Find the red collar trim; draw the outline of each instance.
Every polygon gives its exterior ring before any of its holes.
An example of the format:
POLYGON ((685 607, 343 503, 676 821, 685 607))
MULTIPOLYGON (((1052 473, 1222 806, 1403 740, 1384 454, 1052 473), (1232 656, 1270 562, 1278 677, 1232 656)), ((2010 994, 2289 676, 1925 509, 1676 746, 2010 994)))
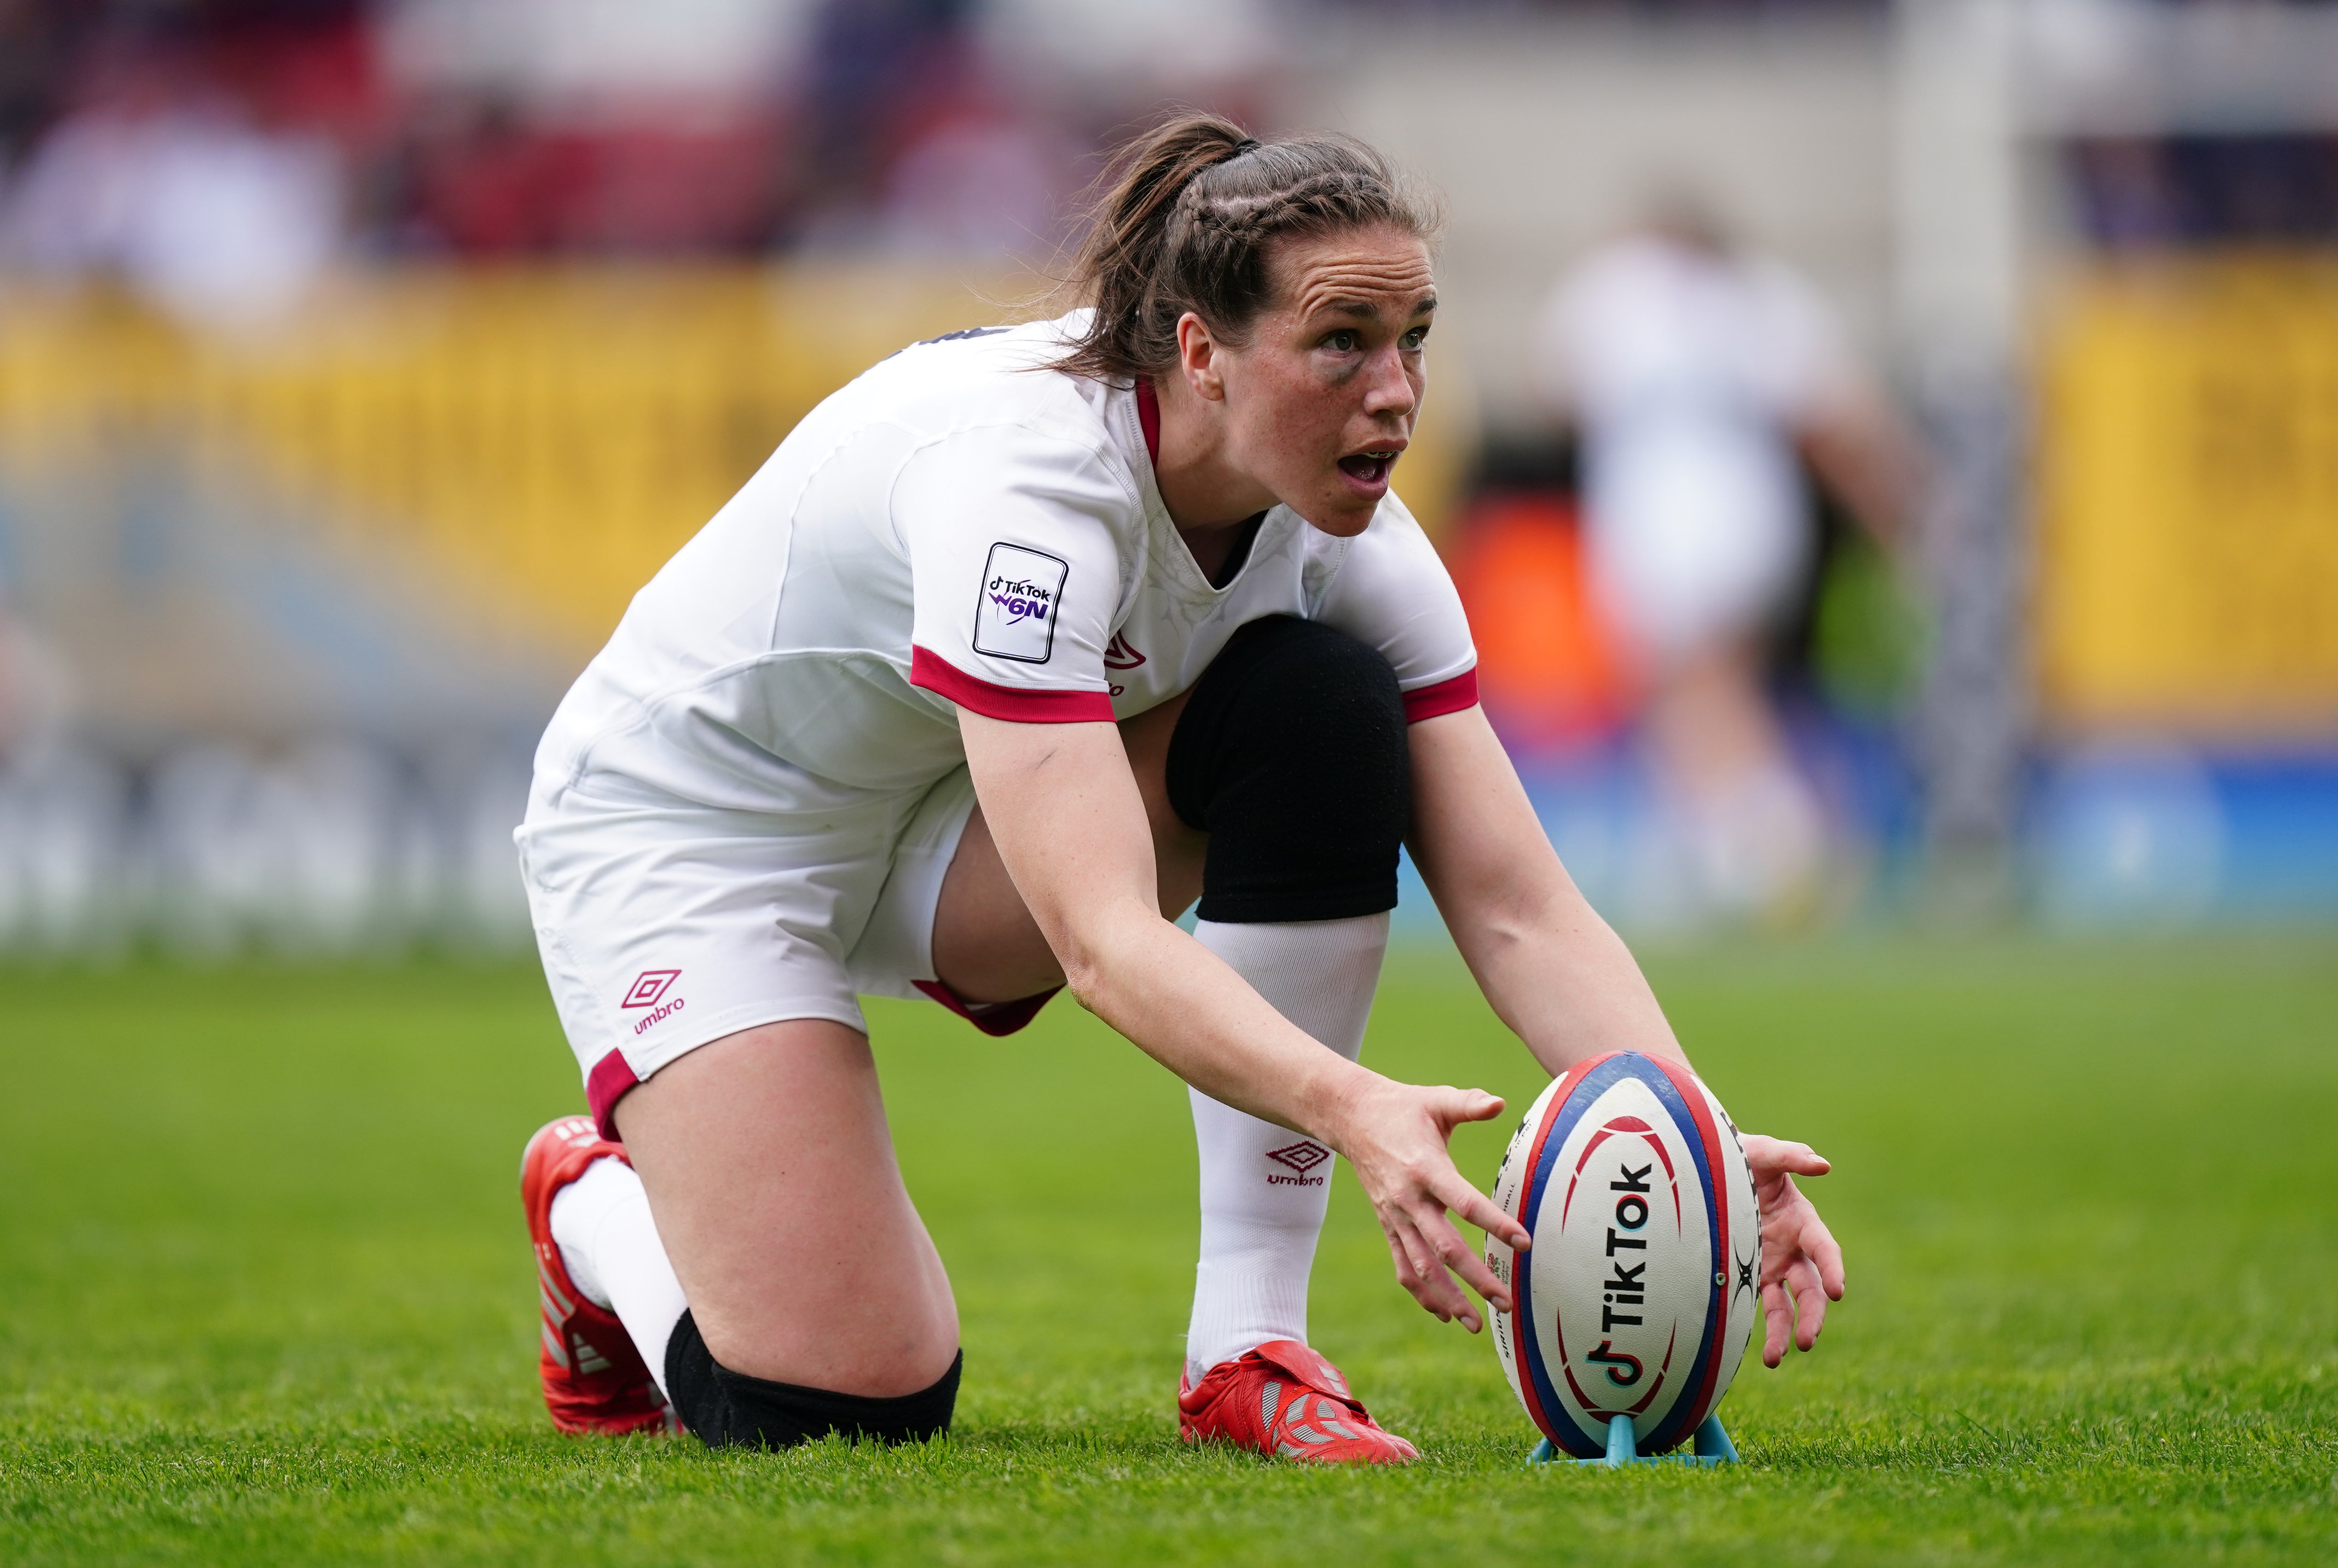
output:
POLYGON ((1161 414, 1157 396, 1149 378, 1140 377, 1136 379, 1135 390, 1140 423, 1150 459, 1156 466, 1159 458, 1161 414))

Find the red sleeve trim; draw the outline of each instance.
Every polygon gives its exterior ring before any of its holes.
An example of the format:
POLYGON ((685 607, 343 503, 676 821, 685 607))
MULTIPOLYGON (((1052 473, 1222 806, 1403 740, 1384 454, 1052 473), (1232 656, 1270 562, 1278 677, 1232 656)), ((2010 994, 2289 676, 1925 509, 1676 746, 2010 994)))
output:
POLYGON ((1115 717, 1109 696, 1098 691, 1031 691, 996 684, 968 674, 922 646, 913 646, 909 683, 939 693, 959 706, 994 719, 1018 723, 1114 722, 1115 717))
POLYGON ((1448 680, 1402 694, 1407 724, 1477 706, 1479 701, 1476 671, 1473 668, 1448 680))

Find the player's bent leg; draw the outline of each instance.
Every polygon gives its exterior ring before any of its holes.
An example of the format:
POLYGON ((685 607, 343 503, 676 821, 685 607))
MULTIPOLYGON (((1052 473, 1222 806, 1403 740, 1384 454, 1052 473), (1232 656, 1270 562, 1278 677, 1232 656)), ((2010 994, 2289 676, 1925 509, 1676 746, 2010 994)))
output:
MULTIPOLYGON (((1163 914, 1174 915, 1201 895, 1197 936, 1301 1028, 1351 1058, 1359 1051, 1396 897, 1397 851, 1410 814, 1410 758, 1395 674, 1377 652, 1330 627, 1286 617, 1244 626, 1188 695, 1123 724, 1122 736, 1154 828, 1163 914)), ((1266 1411, 1269 1386, 1287 1408, 1300 1396, 1348 1400, 1343 1378, 1305 1346, 1307 1281, 1328 1197, 1331 1153, 1272 1124, 1198 1095, 1193 1097, 1202 1161, 1203 1240, 1180 1419, 1188 1438, 1225 1438, 1262 1451, 1331 1460, 1405 1460, 1415 1452, 1353 1405, 1332 1428, 1266 1411), (1282 1361, 1265 1360, 1262 1347, 1288 1346, 1282 1361)), ((1008 1001, 1061 983, 1061 972, 999 861, 977 810, 968 822, 934 908, 932 952, 936 974, 962 998, 1008 1001)))
POLYGON ((1234 635, 1188 695, 1164 760, 1165 799, 1179 819, 1208 836, 1199 913, 1203 920, 1229 923, 1322 921, 1387 912, 1397 903, 1397 856, 1410 814, 1410 765, 1402 697, 1393 671, 1379 652, 1331 626, 1278 615, 1248 623, 1234 635))
MULTIPOLYGON (((1164 760, 1164 794, 1178 817, 1208 835, 1197 936, 1294 1024, 1343 1056, 1359 1054, 1396 898, 1397 852, 1410 813, 1410 764, 1402 702, 1392 670, 1374 649, 1321 624, 1281 617, 1244 626, 1194 689, 1164 760)), ((1330 1462, 1403 1462, 1416 1451, 1373 1423, 1334 1367, 1306 1345, 1308 1279, 1327 1205, 1332 1155, 1311 1141, 1192 1092, 1199 1159, 1202 1234, 1180 1398, 1181 1427, 1188 1440, 1222 1439, 1271 1454, 1330 1462)))
POLYGON ((867 1038, 841 1024, 807 1018, 758 1026, 688 1052, 630 1091, 614 1110, 628 1156, 642 1177, 665 1250, 690 1304, 663 1348, 665 1384, 683 1423, 712 1444, 783 1446, 833 1432, 883 1440, 923 1439, 946 1430, 958 1377, 958 1323, 947 1275, 899 1174, 867 1038))
MULTIPOLYGON (((1328 1205, 1332 1153, 1311 1141, 1189 1089, 1198 1155, 1201 1239, 1185 1355, 1187 1381, 1200 1381, 1212 1367, 1272 1340, 1307 1338, 1309 1276, 1328 1205)), ((1284 925, 1203 923, 1200 937, 1292 1023, 1351 1060, 1357 1058, 1385 945, 1388 916, 1379 914, 1341 920, 1284 925)))
POLYGON ((615 1314, 663 1397, 664 1392, 663 1348, 688 1305, 665 1254, 640 1180, 615 1143, 601 1146, 616 1153, 597 1158, 576 1180, 559 1189, 551 1204, 549 1230, 572 1282, 588 1302, 615 1314))
POLYGON ((596 1280, 576 1279, 568 1250, 560 1242, 555 1212, 591 1172, 624 1169, 623 1147, 600 1138, 590 1117, 568 1115, 550 1122, 532 1136, 523 1154, 521 1191, 537 1267, 542 1322, 539 1369, 544 1396, 556 1428, 568 1434, 615 1434, 674 1431, 677 1423, 660 1386, 636 1347, 636 1339, 596 1280))
POLYGON ((690 1428, 712 1446, 781 1448, 838 1434, 854 1441, 924 1442, 945 1434, 949 1427, 962 1370, 962 1354, 955 1357, 943 1375, 926 1387, 896 1397, 860 1396, 753 1377, 722 1366, 707 1351, 690 1315, 685 1313, 675 1331, 667 1358, 676 1407, 689 1413, 690 1428))

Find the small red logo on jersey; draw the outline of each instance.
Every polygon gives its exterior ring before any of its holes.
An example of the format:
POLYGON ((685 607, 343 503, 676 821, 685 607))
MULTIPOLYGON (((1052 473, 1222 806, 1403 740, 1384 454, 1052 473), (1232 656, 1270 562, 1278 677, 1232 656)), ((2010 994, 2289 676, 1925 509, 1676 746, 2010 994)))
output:
POLYGON ((654 1005, 682 973, 677 969, 646 971, 640 975, 633 985, 621 1005, 625 1009, 643 1008, 654 1005))
POLYGON ((1115 670, 1132 669, 1145 663, 1145 656, 1127 643, 1122 634, 1115 632, 1103 654, 1103 662, 1106 668, 1115 670))

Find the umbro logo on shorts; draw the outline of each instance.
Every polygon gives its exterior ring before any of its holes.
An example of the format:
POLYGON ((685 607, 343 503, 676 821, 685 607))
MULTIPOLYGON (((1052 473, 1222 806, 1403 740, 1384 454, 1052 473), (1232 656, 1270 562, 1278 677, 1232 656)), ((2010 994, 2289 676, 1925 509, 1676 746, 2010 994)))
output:
POLYGON ((636 978, 621 1004, 625 1010, 653 1006, 680 975, 680 970, 646 970, 636 978))
POLYGON ((679 978, 681 970, 646 970, 636 978, 620 1006, 625 1009, 653 1008, 634 1024, 634 1032, 638 1037, 650 1027, 665 1020, 684 1008, 686 1000, 678 995, 668 1000, 662 1000, 679 978))
POLYGON ((1267 1152, 1267 1158, 1283 1165, 1298 1174, 1292 1175, 1268 1174, 1268 1184, 1306 1186, 1324 1185, 1325 1177, 1307 1174, 1332 1158, 1331 1152, 1311 1141, 1302 1140, 1290 1145, 1267 1152))

